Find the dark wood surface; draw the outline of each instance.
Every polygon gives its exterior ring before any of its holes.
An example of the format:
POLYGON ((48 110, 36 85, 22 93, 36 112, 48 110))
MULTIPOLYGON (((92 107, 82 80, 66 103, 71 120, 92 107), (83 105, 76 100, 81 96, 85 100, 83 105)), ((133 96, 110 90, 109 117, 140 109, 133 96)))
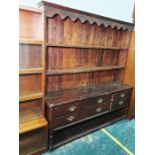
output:
POLYGON ((46 103, 49 107, 56 106, 71 102, 85 99, 90 98, 107 94, 109 94, 124 90, 133 88, 131 87, 123 84, 119 82, 110 82, 108 83, 107 83, 96 85, 89 86, 76 89, 72 89, 60 91, 54 92, 46 96, 46 103))
POLYGON ((127 108, 123 108, 121 109, 116 111, 112 113, 109 113, 105 115, 102 115, 93 119, 88 120, 81 123, 76 124, 68 127, 67 128, 56 131, 54 135, 53 144, 52 148, 56 148, 62 145, 87 134, 96 130, 100 128, 110 124, 126 117, 127 108))
MULTIPOLYGON (((105 87, 107 84, 103 86, 98 91, 102 92, 102 94, 98 92, 94 89, 89 90, 85 88, 85 93, 87 92, 87 95, 93 94, 93 96, 89 97, 85 94, 85 98, 82 99, 76 96, 71 95, 74 99, 74 101, 67 101, 68 97, 66 100, 64 99, 66 103, 62 102, 63 103, 58 102, 58 104, 53 104, 47 103, 47 110, 48 116, 47 114, 47 119, 52 127, 53 129, 72 124, 72 122, 77 122, 85 120, 85 118, 98 115, 97 114, 110 112, 121 107, 128 106, 129 104, 132 90, 131 87, 123 85, 125 90, 124 90, 117 87, 117 90, 115 87, 115 89, 109 86, 108 90, 112 89, 111 90, 110 92, 105 92, 105 87), (95 94, 96 91, 96 96, 94 96, 95 94)), ((53 98, 51 100, 54 102, 53 98)), ((65 91, 64 94, 66 94, 65 91)))
POLYGON ((46 34, 47 38, 47 45, 53 45, 68 46, 72 45, 72 47, 84 46, 88 47, 91 46, 95 48, 95 46, 99 46, 107 48, 128 48, 129 43, 130 39, 130 34, 131 33, 126 30, 119 29, 113 28, 109 25, 107 28, 103 25, 99 26, 95 23, 91 24, 88 22, 83 23, 79 20, 74 21, 70 18, 69 17, 64 20, 58 15, 57 15, 52 18, 47 18, 47 29, 46 34))

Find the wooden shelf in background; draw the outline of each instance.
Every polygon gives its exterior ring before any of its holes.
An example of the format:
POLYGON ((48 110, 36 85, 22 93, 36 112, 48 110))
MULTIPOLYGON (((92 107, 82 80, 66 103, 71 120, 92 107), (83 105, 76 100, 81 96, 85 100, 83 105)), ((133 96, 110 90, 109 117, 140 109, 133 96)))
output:
POLYGON ((45 118, 43 117, 41 118, 40 118, 30 121, 22 123, 20 123, 19 128, 19 134, 21 134, 32 130, 37 129, 42 127, 47 126, 47 122, 45 118))
POLYGON ((46 43, 46 47, 47 46, 51 47, 49 46, 54 47, 59 47, 74 48, 78 48, 93 49, 105 49, 120 50, 128 50, 128 48, 114 47, 106 47, 102 46, 90 45, 72 45, 60 44, 56 44, 46 43))
POLYGON ((109 70, 124 69, 124 66, 109 66, 107 67, 101 67, 87 68, 82 68, 74 69, 76 68, 72 69, 64 69, 48 71, 47 70, 46 75, 56 75, 67 74, 78 73, 93 72, 102 71, 109 70))
POLYGON ((31 93, 24 95, 23 95, 19 97, 19 101, 23 101, 35 99, 43 97, 43 93, 41 92, 37 93, 31 93))
POLYGON ((19 43, 22 44, 43 44, 45 42, 43 40, 39 40, 33 39, 21 38, 23 39, 19 39, 19 43))
POLYGON ((36 8, 31 7, 23 5, 19 5, 19 9, 21 10, 25 10, 31 12, 37 13, 41 14, 42 13, 42 9, 36 8))
POLYGON ((33 68, 29 69, 21 69, 19 70, 19 74, 29 74, 42 73, 43 72, 43 68, 33 68))

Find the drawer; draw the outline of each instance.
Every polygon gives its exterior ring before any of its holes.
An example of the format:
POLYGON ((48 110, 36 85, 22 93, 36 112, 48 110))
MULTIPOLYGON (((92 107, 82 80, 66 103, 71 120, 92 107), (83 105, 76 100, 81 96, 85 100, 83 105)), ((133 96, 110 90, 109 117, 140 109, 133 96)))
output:
POLYGON ((114 101, 112 101, 111 106, 111 110, 116 109, 123 106, 128 105, 130 101, 130 98, 125 98, 127 99, 122 99, 114 101))
POLYGON ((104 105, 105 105, 105 106, 110 104, 111 100, 111 95, 105 95, 101 96, 93 98, 87 100, 87 107, 93 106, 104 105))
POLYGON ((58 106, 60 107, 53 108, 53 114, 54 118, 60 117, 65 115, 68 114, 79 111, 81 111, 83 106, 84 105, 86 101, 77 101, 79 102, 74 102, 67 104, 63 106, 58 106))
POLYGON ((117 102, 121 101, 121 100, 125 101, 126 99, 130 98, 131 94, 132 91, 130 90, 124 90, 126 91, 122 91, 118 93, 112 94, 112 101, 117 102))
POLYGON ((102 104, 98 105, 92 106, 88 108, 87 107, 87 112, 86 113, 87 117, 89 117, 95 115, 96 115, 103 112, 110 111, 110 102, 106 102, 108 103, 105 103, 101 105, 102 104))
POLYGON ((81 112, 76 112, 66 115, 65 116, 54 119, 54 128, 55 128, 66 125, 79 120, 84 118, 84 112, 83 111, 81 112))
POLYGON ((36 153, 40 151, 45 151, 47 148, 47 128, 42 128, 38 129, 22 134, 19 137, 19 153, 20 155, 24 155, 36 153))

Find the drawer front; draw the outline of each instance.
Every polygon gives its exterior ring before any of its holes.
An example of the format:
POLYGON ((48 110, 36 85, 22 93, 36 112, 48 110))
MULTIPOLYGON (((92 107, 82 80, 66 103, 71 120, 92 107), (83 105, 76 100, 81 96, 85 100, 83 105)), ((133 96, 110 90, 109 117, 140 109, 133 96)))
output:
POLYGON ((118 108, 129 104, 130 100, 130 98, 125 98, 127 99, 122 99, 118 100, 118 99, 114 101, 112 101, 111 106, 111 110, 117 109, 118 108))
POLYGON ((68 114, 79 111, 81 111, 83 106, 82 107, 82 103, 84 106, 85 102, 86 101, 80 101, 76 102, 73 102, 66 105, 57 107, 53 109, 53 114, 54 118, 60 117, 65 115, 68 114))
POLYGON ((19 136, 19 151, 20 155, 25 155, 33 153, 38 151, 43 150, 47 148, 47 133, 46 128, 41 128, 39 129, 38 129, 22 134, 19 136))
POLYGON ((118 102, 122 100, 124 101, 130 98, 131 94, 131 90, 124 90, 126 91, 122 91, 118 93, 112 94, 112 102, 118 102))
POLYGON ((111 103, 111 110, 117 109, 118 108, 122 106, 128 105, 130 101, 131 95, 132 90, 130 89, 131 90, 127 90, 119 92, 118 93, 112 94, 111 103))
POLYGON ((106 95, 102 96, 93 98, 87 100, 87 107, 96 106, 100 106, 104 105, 105 107, 110 104, 111 99, 111 95, 106 95))
POLYGON ((79 120, 84 118, 84 112, 76 112, 74 113, 73 113, 66 115, 65 116, 54 119, 54 128, 55 128, 66 125, 79 120))
POLYGON ((108 102, 103 104, 102 104, 89 107, 88 109, 87 107, 87 112, 86 113, 87 117, 94 116, 92 115, 97 115, 97 114, 105 112, 110 111, 110 102, 108 102))

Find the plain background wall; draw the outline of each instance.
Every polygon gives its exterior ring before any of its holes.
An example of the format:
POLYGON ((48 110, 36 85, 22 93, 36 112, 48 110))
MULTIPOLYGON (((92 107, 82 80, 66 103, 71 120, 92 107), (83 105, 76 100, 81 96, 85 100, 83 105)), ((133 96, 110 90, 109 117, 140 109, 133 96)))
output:
MULTIPOLYGON (((109 17, 125 21, 132 22, 132 15, 134 3, 134 0, 47 0, 47 1, 55 3, 66 6, 78 9, 89 12, 95 13, 100 15, 109 17)), ((42 0, 19 0, 19 3, 25 5, 33 7, 37 7, 37 3, 42 0)))

